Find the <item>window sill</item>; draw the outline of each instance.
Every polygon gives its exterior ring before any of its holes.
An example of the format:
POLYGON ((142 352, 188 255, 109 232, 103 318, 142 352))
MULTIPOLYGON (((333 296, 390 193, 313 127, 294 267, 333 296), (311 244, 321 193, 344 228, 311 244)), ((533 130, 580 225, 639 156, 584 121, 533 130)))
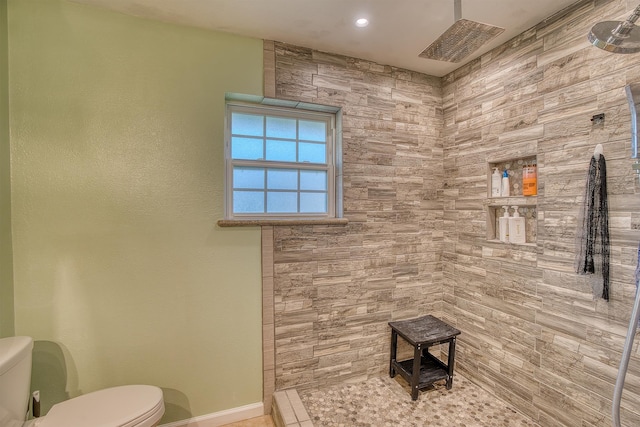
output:
POLYGON ((349 221, 347 218, 325 218, 323 219, 275 219, 271 220, 263 219, 237 219, 227 220, 225 219, 216 221, 219 227, 235 227, 258 226, 291 226, 314 225, 347 225, 349 221))

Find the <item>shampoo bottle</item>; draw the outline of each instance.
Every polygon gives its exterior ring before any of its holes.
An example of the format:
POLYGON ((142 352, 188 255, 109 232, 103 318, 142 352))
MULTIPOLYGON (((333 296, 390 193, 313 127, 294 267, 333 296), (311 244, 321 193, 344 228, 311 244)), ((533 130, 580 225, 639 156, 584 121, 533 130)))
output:
POLYGON ((503 216, 499 218, 499 239, 501 242, 508 243, 509 241, 509 206, 503 206, 504 212, 503 216))
POLYGON ((509 197, 510 195, 510 187, 508 171, 505 169, 502 177, 501 192, 501 196, 504 197, 509 197))
POLYGON ((523 185, 522 187, 524 196, 530 196, 537 195, 537 167, 535 163, 531 163, 533 164, 528 164, 523 167, 523 185))
POLYGON ((499 168, 494 168, 494 171, 491 177, 491 197, 500 197, 501 195, 501 175, 498 169, 499 168))
POLYGON ((519 217, 518 206, 511 206, 514 210, 513 216, 509 218, 509 239, 510 243, 520 244, 524 244, 526 242, 525 223, 525 217, 519 217))

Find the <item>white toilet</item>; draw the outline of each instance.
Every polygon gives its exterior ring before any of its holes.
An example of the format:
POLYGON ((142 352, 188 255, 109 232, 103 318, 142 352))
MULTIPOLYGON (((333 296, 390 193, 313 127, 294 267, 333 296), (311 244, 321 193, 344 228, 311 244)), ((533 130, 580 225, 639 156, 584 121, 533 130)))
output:
POLYGON ((30 337, 20 337, 0 338, 0 426, 6 427, 156 427, 164 412, 164 406, 162 390, 156 386, 138 385, 130 385, 110 388, 86 394, 54 405, 45 416, 27 422, 28 403, 30 399, 30 387, 33 341, 30 337))

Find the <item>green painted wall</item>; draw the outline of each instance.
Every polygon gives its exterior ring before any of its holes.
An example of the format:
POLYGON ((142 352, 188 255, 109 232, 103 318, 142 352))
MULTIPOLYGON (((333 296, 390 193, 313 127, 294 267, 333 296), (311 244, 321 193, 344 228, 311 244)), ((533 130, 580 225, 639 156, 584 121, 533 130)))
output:
POLYGON ((7 0, 0 0, 0 337, 14 335, 14 309, 12 251, 11 228, 10 161, 9 128, 8 74, 8 41, 7 18, 7 0))
POLYGON ((164 388, 167 410, 163 422, 184 419, 262 401, 260 229, 219 229, 214 223, 223 216, 223 145, 224 91, 262 95, 262 41, 139 19, 61 0, 8 0, 10 108, 13 210, 15 313, 15 332, 35 337, 33 385, 43 390, 45 411, 55 401, 109 386, 131 383, 155 384, 164 388))

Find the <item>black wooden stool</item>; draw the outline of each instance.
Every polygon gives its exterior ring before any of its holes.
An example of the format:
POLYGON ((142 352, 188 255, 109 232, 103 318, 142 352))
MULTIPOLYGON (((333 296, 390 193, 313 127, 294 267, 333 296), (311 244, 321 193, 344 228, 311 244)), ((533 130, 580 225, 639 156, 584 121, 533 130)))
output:
POLYGON ((417 400, 419 390, 432 384, 437 381, 446 379, 446 389, 451 389, 453 381, 453 375, 455 355, 455 346, 456 336, 462 332, 431 315, 402 321, 388 322, 392 330, 391 341, 390 364, 390 376, 393 378, 397 372, 410 384, 412 400, 417 400), (397 340, 398 334, 414 347, 414 358, 402 361, 396 361, 397 345, 397 340), (448 363, 444 363, 428 352, 428 347, 440 344, 449 342, 448 363))

